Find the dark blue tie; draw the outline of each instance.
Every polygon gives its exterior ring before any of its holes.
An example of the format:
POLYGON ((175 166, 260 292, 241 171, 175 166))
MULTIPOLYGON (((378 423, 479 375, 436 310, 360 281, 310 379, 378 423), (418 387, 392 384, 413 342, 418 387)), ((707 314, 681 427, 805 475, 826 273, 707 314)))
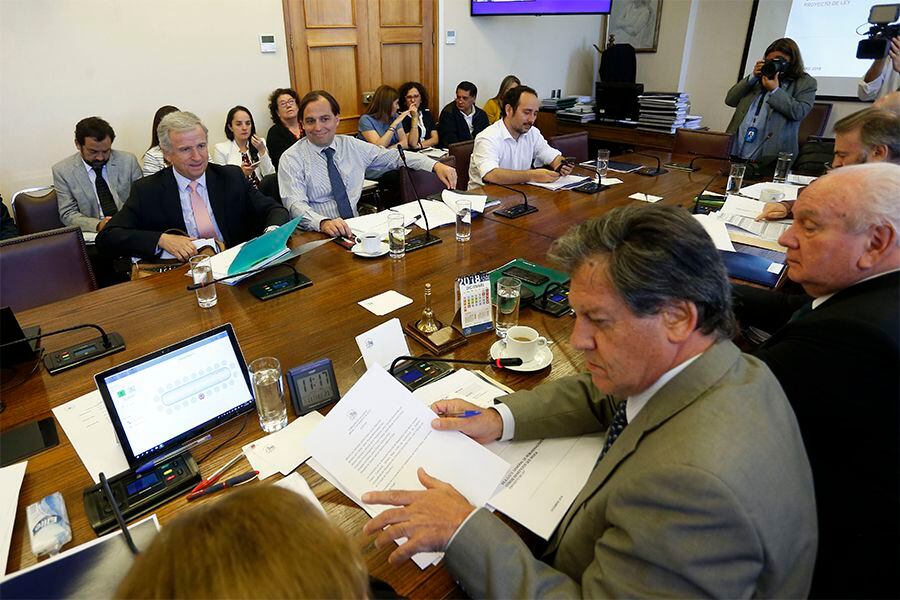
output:
POLYGON ((793 313, 788 322, 788 323, 792 323, 797 320, 808 314, 813 311, 812 305, 812 301, 806 303, 793 313))
POLYGON ((348 219, 354 216, 352 210, 344 183, 334 161, 335 149, 330 147, 323 150, 327 163, 328 174, 332 189, 332 194, 335 199, 339 213, 341 218, 348 219))
POLYGON ((627 400, 623 400, 619 405, 609 428, 607 437, 604 446, 600 455, 598 461, 602 459, 624 429, 627 424, 627 416, 626 412, 627 400))

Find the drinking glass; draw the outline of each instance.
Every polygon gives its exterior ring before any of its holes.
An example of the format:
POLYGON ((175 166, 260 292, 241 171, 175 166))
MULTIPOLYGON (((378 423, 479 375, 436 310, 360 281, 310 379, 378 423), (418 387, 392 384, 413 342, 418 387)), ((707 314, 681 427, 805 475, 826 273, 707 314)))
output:
POLYGON ((790 173, 790 168, 793 158, 793 154, 788 152, 782 152, 778 154, 772 181, 775 183, 785 183, 790 173))
MULTIPOLYGON (((194 284, 207 283, 213 281, 213 273, 209 256, 202 255, 198 255, 191 258, 189 262, 190 266, 192 279, 194 284)), ((210 283, 204 287, 200 287, 195 290, 198 303, 201 308, 209 308, 214 307, 217 303, 217 297, 216 284, 210 283)))
POLYGON ((457 242, 468 242, 471 237, 471 223, 472 219, 471 208, 471 201, 467 199, 459 199, 456 204, 457 209, 456 216, 456 238, 457 242))
POLYGON ((608 173, 608 168, 610 155, 610 151, 606 149, 599 149, 597 152, 596 167, 599 177, 606 177, 608 173))
POLYGON ((404 257, 405 253, 405 245, 406 229, 404 223, 404 217, 401 213, 392 212, 388 217, 388 227, 389 237, 390 257, 393 259, 399 259, 404 257))
POLYGON ((277 431, 287 426, 287 410, 284 398, 282 379, 282 373, 279 361, 273 357, 262 357, 250 363, 249 368, 260 425, 263 431, 269 433, 277 431))
POLYGON ((732 164, 730 170, 729 176, 726 185, 726 194, 735 194, 741 189, 744 175, 746 170, 746 164, 732 164))
POLYGON ((514 277, 500 277, 497 282, 497 309, 495 323, 496 332, 499 337, 504 338, 509 328, 516 326, 518 322, 521 287, 521 281, 514 277))

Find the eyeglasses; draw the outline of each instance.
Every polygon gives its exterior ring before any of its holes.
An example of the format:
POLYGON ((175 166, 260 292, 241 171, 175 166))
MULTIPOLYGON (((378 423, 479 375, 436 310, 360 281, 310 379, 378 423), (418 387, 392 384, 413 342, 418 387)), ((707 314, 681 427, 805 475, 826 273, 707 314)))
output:
POLYGON ((291 106, 296 105, 296 101, 292 98, 287 100, 281 101, 278 102, 278 106, 282 108, 285 108, 291 106))
POLYGON ((421 98, 421 95, 419 94, 410 94, 405 96, 405 98, 408 100, 417 99, 421 98))

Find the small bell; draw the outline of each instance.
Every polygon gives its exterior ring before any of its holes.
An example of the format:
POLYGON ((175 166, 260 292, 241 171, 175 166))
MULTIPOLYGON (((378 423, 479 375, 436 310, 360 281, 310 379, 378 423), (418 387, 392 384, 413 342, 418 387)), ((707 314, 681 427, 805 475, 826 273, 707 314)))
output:
POLYGON ((434 314, 431 302, 431 283, 425 283, 425 304, 421 318, 416 324, 416 328, 421 332, 427 334, 431 334, 439 330, 442 326, 442 324, 434 318, 434 314))

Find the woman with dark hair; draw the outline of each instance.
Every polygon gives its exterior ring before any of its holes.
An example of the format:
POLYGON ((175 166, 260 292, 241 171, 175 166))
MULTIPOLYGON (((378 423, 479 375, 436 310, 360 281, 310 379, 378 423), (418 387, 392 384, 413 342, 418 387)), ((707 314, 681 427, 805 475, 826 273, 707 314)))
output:
POLYGON ((235 165, 241 167, 245 175, 254 187, 258 187, 260 181, 264 176, 275 173, 275 169, 264 142, 256 133, 255 123, 251 113, 246 107, 238 105, 234 107, 228 112, 224 129, 225 134, 229 141, 216 144, 213 154, 212 162, 222 165, 235 165))
POLYGON ((498 120, 503 116, 503 98, 508 90, 521 85, 519 78, 514 75, 507 75, 501 82, 497 95, 486 102, 483 109, 487 115, 489 123, 492 124, 498 120))
POLYGON ((398 114, 399 106, 398 93, 396 89, 385 84, 377 88, 369 105, 368 112, 360 117, 358 126, 361 139, 382 147, 390 147, 395 146, 399 143, 404 149, 409 147, 406 133, 401 125, 404 119, 410 115, 410 111, 406 110, 398 114))
POLYGON ((274 124, 267 133, 266 142, 272 162, 276 170, 281 154, 302 137, 303 133, 299 122, 298 113, 299 95, 291 88, 280 88, 273 91, 269 97, 269 108, 271 117, 274 124))
POLYGON ((424 86, 418 82, 406 82, 399 89, 399 104, 409 112, 409 116, 402 121, 402 126, 408 137, 407 142, 410 149, 420 149, 437 146, 439 141, 438 133, 435 127, 435 122, 429 109, 429 101, 427 92, 424 86))
POLYGON ((151 138, 151 145, 142 157, 142 172, 143 176, 148 176, 161 170, 167 166, 161 150, 159 146, 159 142, 157 130, 159 124, 163 117, 171 113, 179 110, 176 106, 166 105, 159 108, 154 115, 151 138))
POLYGON ((742 159, 753 159, 762 164, 772 163, 780 152, 798 153, 798 135, 801 122, 811 110, 815 99, 817 80, 805 72, 800 50, 795 41, 789 38, 781 38, 770 44, 761 60, 757 61, 751 74, 737 82, 726 94, 725 104, 737 108, 726 131, 735 134, 731 154, 742 159))

